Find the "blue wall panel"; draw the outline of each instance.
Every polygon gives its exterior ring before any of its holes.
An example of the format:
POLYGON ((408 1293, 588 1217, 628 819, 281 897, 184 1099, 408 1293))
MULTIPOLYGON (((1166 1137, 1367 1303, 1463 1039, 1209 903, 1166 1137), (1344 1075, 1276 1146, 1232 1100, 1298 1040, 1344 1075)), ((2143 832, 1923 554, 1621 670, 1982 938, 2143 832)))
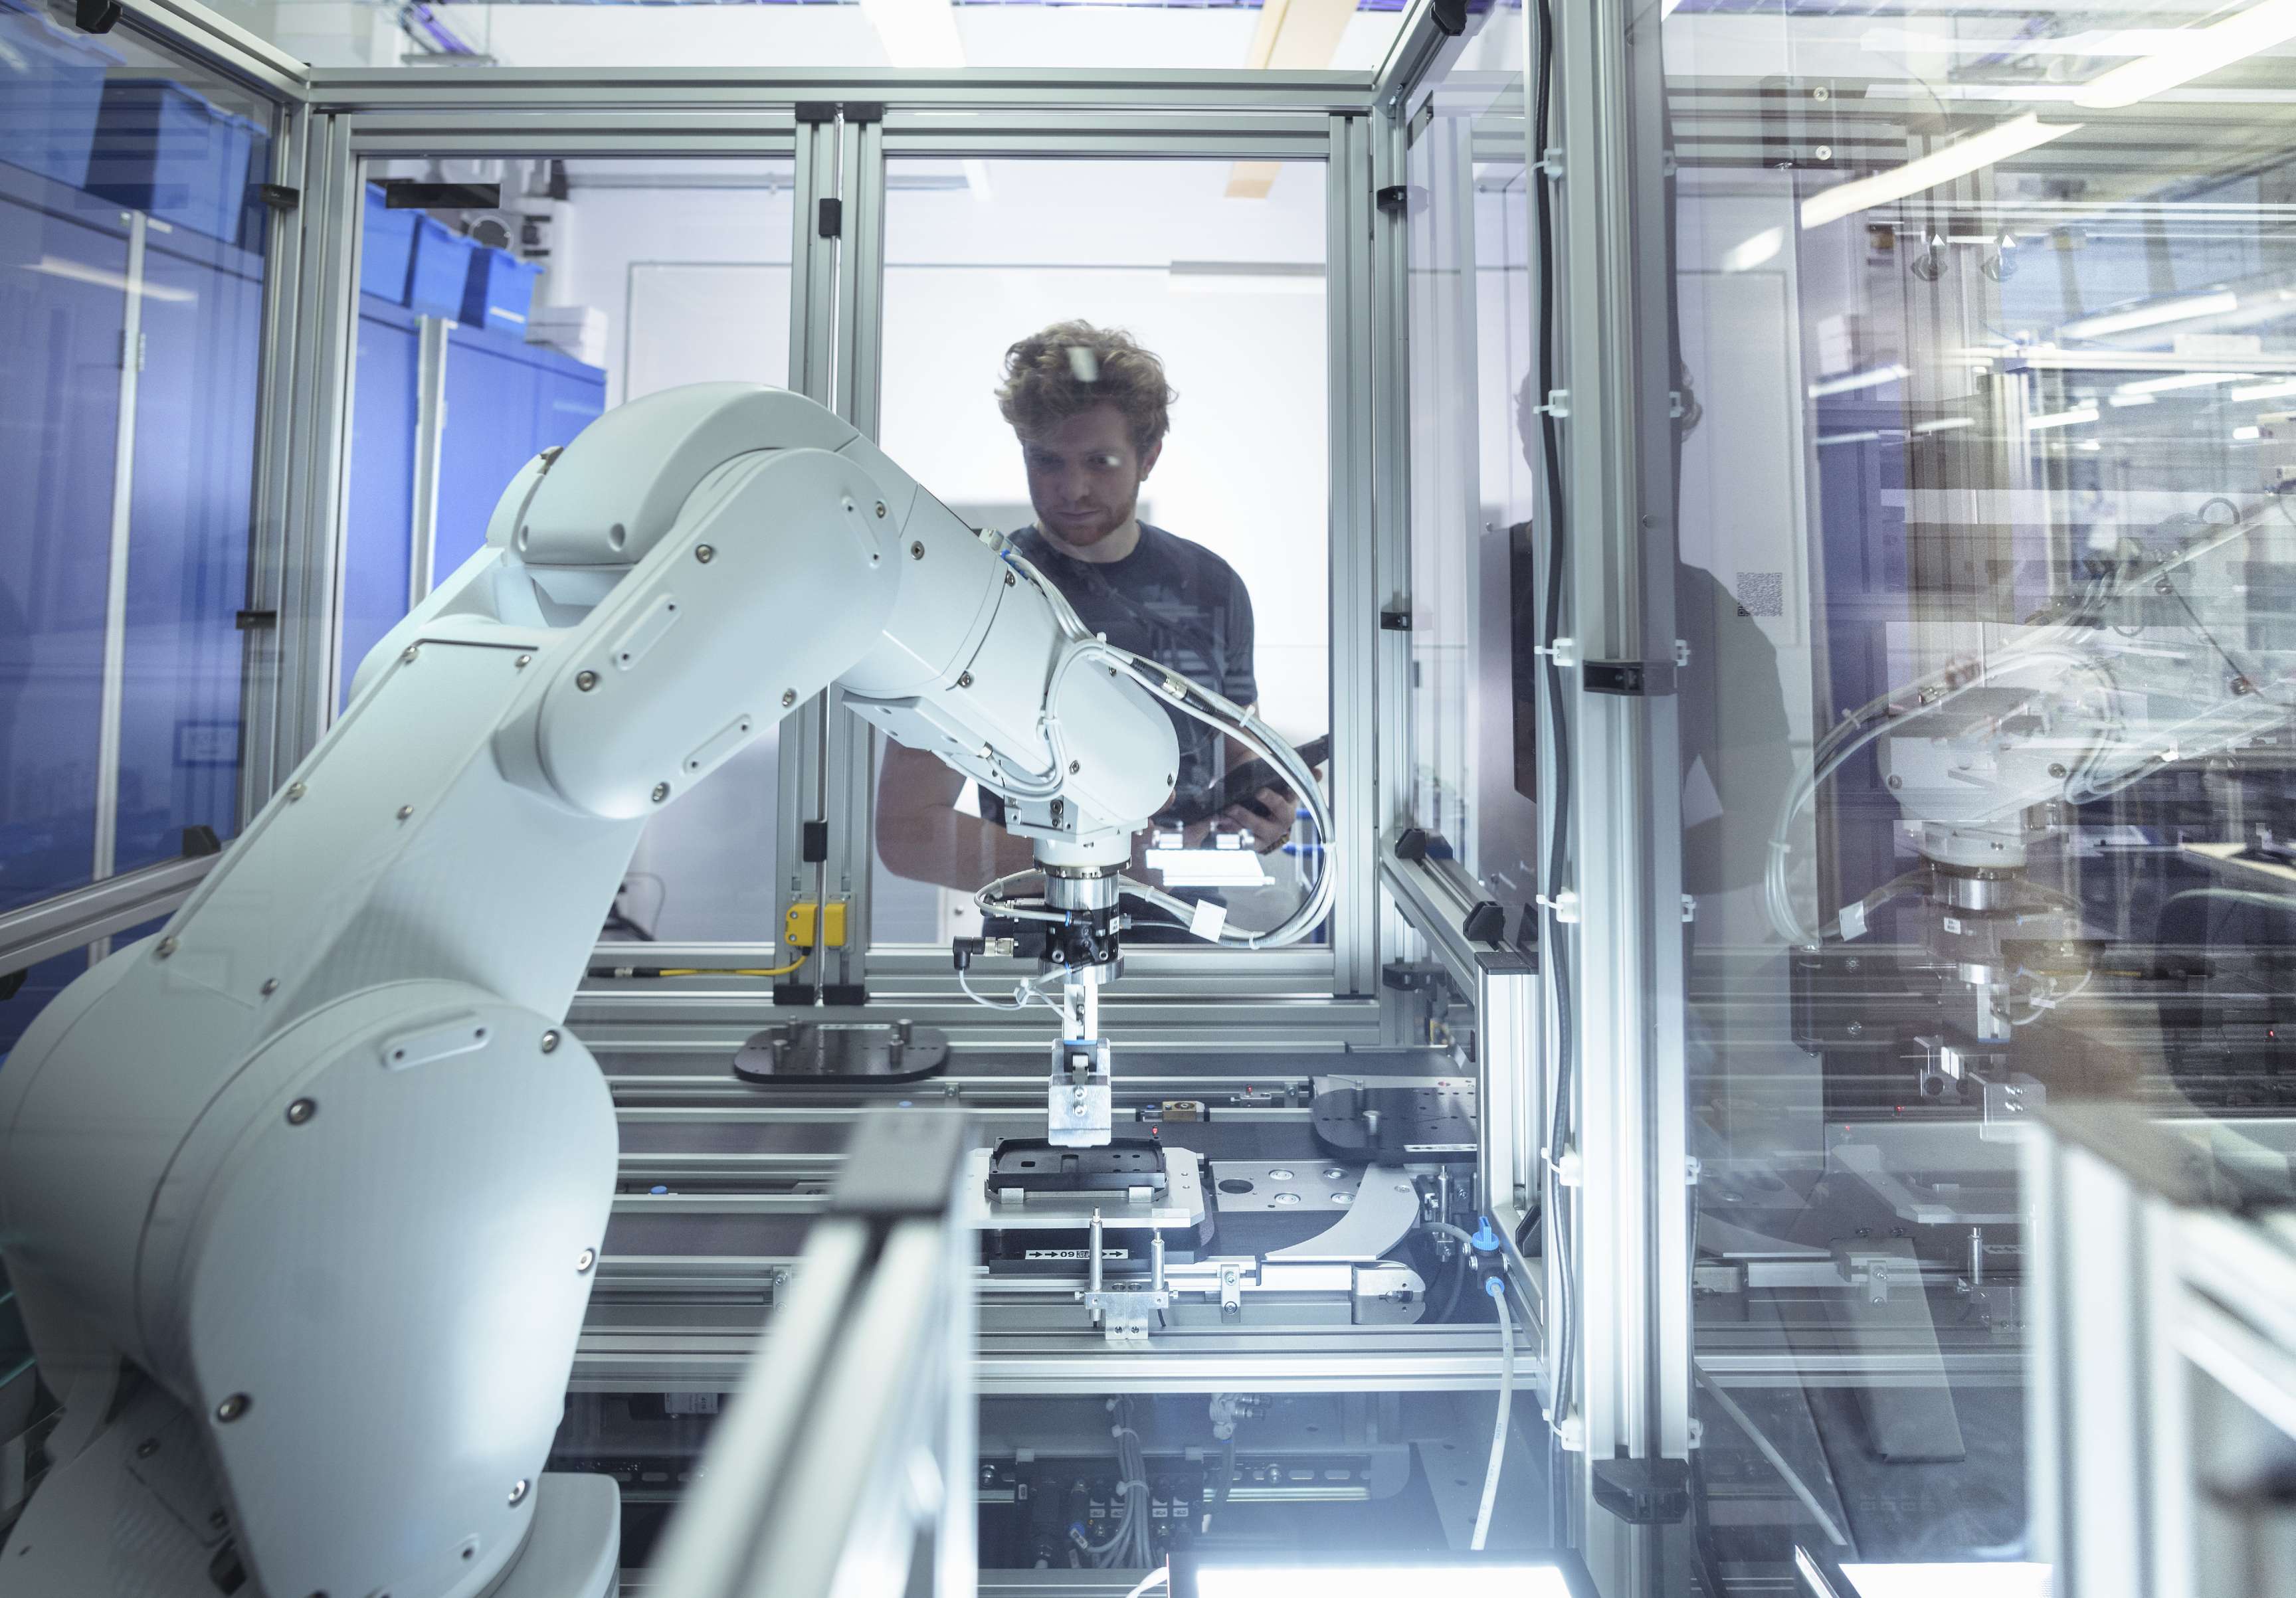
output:
POLYGON ((0 180, 0 909, 21 906, 87 882, 92 873, 102 669, 127 250, 118 208, 99 206, 70 190, 8 168, 0 180))
POLYGON ((179 856, 183 829, 205 824, 226 840, 236 832, 243 645, 234 618, 247 599, 262 301, 261 260, 236 249, 182 232, 151 237, 144 256, 144 365, 139 379, 125 651, 118 869, 126 872, 179 856))
POLYGON ((603 409, 604 374, 546 348, 459 326, 451 337, 447 368, 447 418, 433 571, 442 580, 481 548, 493 507, 516 472, 540 449, 566 444, 603 409))
POLYGON ((358 328, 342 588, 340 701, 348 704, 352 676, 368 651, 406 611, 409 586, 419 352, 415 321, 402 311, 363 296, 358 328))

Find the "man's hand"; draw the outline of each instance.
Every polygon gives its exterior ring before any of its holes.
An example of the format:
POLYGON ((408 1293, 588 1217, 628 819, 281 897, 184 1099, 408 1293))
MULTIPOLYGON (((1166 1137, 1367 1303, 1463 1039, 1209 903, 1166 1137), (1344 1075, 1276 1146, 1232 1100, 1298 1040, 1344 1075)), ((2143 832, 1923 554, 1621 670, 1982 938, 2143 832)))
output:
POLYGON ((1292 840, 1293 818, 1298 801, 1287 791, 1263 787, 1255 797, 1259 811, 1244 805, 1231 806, 1218 814, 1218 821, 1231 829, 1246 832, 1252 838, 1254 849, 1262 854, 1272 852, 1292 840))

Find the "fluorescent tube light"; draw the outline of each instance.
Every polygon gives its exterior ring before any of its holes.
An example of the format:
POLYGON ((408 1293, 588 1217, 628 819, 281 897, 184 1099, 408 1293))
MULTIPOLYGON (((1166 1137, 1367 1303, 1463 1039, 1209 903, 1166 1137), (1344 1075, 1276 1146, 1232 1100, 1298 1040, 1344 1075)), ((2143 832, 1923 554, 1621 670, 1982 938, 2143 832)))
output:
POLYGON ((2220 291, 2174 299, 2155 301, 2124 311, 2081 317, 2059 328, 2061 336, 2090 339, 2233 311, 2238 307, 2238 295, 2229 291, 2220 291))
POLYGON ((2025 424, 2029 432, 2093 422, 2098 421, 2099 412, 2094 404, 2059 413, 2030 417, 2025 424))
POLYGON ((1824 380, 1808 386, 1808 395, 1814 399, 1882 385, 1905 379, 1910 375, 1910 369, 1900 363, 1824 380))
POLYGON ((1803 201, 1800 223, 1805 230, 1938 186, 2078 130, 2080 123, 2044 124, 2032 113, 1999 124, 1903 165, 1830 187, 1803 201))
POLYGON ((2276 380, 2276 381, 2233 389, 2227 397, 2235 401, 2248 401, 2296 395, 2296 380, 2276 380))
POLYGON ((1950 1591, 1959 1598, 2049 1598, 2053 1586, 2053 1567, 2039 1563, 2008 1561, 1970 1561, 1951 1563, 1842 1563, 1839 1568, 1859 1598, 1934 1598, 1939 1593, 1950 1591))
POLYGON ((1246 849, 1203 849, 1152 848, 1144 852, 1147 867, 1160 873, 1167 887, 1260 887, 1269 881, 1256 851, 1246 849))
POLYGON ((2115 397, 2152 395, 2194 388, 2206 387, 2229 382, 2252 381, 2256 374, 2241 373, 2184 373, 2122 384, 2115 391, 2115 397))
POLYGON ((1752 269, 1775 258, 1782 249, 1784 236, 1784 228, 1773 227, 1759 232, 1725 252, 1721 263, 1725 273, 1739 273, 1752 269))
POLYGON ((2208 27, 2177 30, 2157 53, 2114 69, 2082 86, 2075 102, 2087 109, 2122 108, 2296 38, 2296 0, 2266 0, 2262 3, 2208 27))
POLYGON ((1397 1598, 1400 1594, 1439 1594, 1445 1598, 1571 1598, 1570 1589, 1562 1571, 1553 1565, 1459 1563, 1447 1565, 1202 1566, 1194 1574, 1199 1598, 1397 1598))

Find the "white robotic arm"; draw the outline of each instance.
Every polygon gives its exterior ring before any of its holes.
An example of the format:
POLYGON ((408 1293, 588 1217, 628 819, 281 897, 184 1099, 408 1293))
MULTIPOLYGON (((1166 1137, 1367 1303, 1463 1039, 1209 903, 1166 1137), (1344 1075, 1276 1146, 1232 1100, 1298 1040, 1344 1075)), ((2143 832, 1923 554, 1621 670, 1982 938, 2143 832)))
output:
POLYGON ((389 1593, 395 1598, 569 1598, 604 1589, 614 1563, 611 1483, 542 1477, 611 1201, 618 1132, 605 1085, 562 1018, 644 822, 797 703, 834 681, 871 720, 1007 795, 1048 876, 1048 914, 1115 935, 1116 872, 1176 773, 1175 736, 1139 666, 1084 637, 1058 599, 822 407, 783 391, 720 383, 670 391, 619 408, 519 476, 496 507, 485 548, 399 626, 362 668, 349 709, 158 936, 122 950, 67 989, 33 1024, 0 1076, 0 1242, 44 1377, 66 1400, 48 1478, 0 1551, 0 1594, 211 1594, 234 1568, 270 1598, 389 1593))

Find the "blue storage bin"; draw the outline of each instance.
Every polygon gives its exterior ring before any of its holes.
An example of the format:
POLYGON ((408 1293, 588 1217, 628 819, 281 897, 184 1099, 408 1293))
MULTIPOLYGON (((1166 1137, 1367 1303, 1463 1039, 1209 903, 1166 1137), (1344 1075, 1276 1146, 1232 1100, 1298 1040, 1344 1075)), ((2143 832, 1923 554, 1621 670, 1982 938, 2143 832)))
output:
POLYGON ((383 189, 372 184, 365 187, 360 271, 361 291, 402 307, 406 305, 416 223, 423 218, 419 209, 388 209, 383 189))
POLYGON ((121 54, 94 39, 57 27, 35 7, 17 0, 0 0, 0 158, 73 188, 85 186, 103 94, 106 69, 122 63, 121 54))
POLYGON ((472 259, 461 320, 463 324, 523 338, 540 266, 521 261, 505 250, 489 247, 478 249, 472 259))
POLYGON ((418 217, 414 234, 413 258, 406 305, 416 313, 461 319, 473 258, 480 246, 426 215, 418 217))
POLYGON ((236 240, 240 235, 254 124, 217 108, 199 95, 168 79, 113 79, 106 83, 86 182, 88 190, 121 204, 217 239, 236 240))

